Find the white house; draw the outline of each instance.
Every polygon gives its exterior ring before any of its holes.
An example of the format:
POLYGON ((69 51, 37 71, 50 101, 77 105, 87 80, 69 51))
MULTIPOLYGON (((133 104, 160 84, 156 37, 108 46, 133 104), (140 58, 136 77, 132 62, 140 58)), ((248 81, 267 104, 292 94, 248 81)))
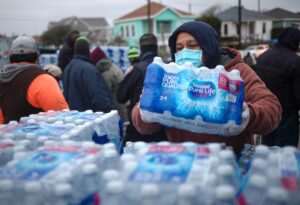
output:
MULTIPOLYGON (((256 11, 245 9, 243 6, 241 9, 241 38, 242 42, 244 42, 256 40, 260 40, 267 41, 271 39, 272 22, 273 18, 265 15, 256 11)), ((221 37, 238 37, 238 7, 232 7, 217 14, 217 18, 221 19, 221 37)))
POLYGON ((48 26, 48 28, 59 25, 63 25, 70 26, 72 29, 77 30, 83 35, 85 35, 89 37, 92 42, 100 42, 104 44, 108 43, 111 39, 111 34, 112 32, 106 19, 102 17, 92 18, 82 18, 75 16, 71 16, 73 17, 69 17, 59 20, 61 21, 55 22, 50 22, 48 26))

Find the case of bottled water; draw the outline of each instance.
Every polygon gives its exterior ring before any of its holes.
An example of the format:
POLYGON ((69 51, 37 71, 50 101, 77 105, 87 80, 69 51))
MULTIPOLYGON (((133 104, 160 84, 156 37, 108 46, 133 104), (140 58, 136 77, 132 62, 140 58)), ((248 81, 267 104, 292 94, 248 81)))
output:
POLYGON ((189 62, 181 66, 174 63, 166 64, 158 56, 148 67, 144 83, 144 87, 140 102, 140 106, 142 119, 148 122, 158 122, 169 127, 174 127, 200 133, 218 134, 224 136, 229 136, 228 127, 240 127, 242 122, 242 110, 244 98, 244 83, 238 70, 233 70, 229 72, 225 71, 224 66, 218 66, 214 69, 209 69, 205 67, 196 68, 189 62))

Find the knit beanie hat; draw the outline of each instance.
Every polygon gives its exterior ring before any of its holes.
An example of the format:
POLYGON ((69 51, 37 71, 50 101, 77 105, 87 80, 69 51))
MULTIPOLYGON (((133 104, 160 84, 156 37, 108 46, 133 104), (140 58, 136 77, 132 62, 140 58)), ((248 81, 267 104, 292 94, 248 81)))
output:
POLYGON ((211 26, 206 23, 198 21, 194 21, 192 22, 188 22, 183 24, 176 29, 169 38, 168 44, 169 44, 170 51, 171 53, 172 61, 175 61, 176 46, 176 42, 178 34, 184 32, 188 33, 194 37, 197 42, 200 46, 202 50, 204 58, 204 65, 210 68, 212 68, 219 64, 220 59, 222 50, 219 38, 216 32, 211 26))
POLYGON ((95 66, 100 60, 107 58, 107 57, 103 50, 98 46, 91 52, 91 60, 95 66))
POLYGON ((128 51, 127 55, 128 59, 137 58, 139 57, 139 52, 138 48, 134 47, 131 47, 128 51))
POLYGON ((77 38, 75 42, 74 50, 74 54, 76 55, 80 55, 84 56, 88 58, 90 58, 90 56, 89 41, 85 36, 81 36, 77 38))
POLYGON ((299 49, 300 35, 300 30, 294 27, 289 27, 287 28, 278 34, 278 43, 276 44, 281 45, 287 47, 288 47, 293 50, 296 51, 299 49))

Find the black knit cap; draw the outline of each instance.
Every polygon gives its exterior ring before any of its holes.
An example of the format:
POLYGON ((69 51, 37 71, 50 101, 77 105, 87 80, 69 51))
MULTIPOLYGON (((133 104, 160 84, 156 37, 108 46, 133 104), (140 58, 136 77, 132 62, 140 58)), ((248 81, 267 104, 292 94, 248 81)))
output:
POLYGON ((157 53, 158 47, 157 39, 155 35, 151 33, 149 33, 142 35, 140 38, 140 46, 141 54, 145 53, 150 51, 153 52, 157 53))
POLYGON ((294 27, 288 27, 278 34, 278 45, 282 45, 283 46, 288 47, 293 50, 296 51, 299 49, 300 35, 300 30, 294 27))
POLYGON ((204 65, 210 68, 212 68, 219 64, 221 53, 222 48, 221 47, 219 38, 216 32, 211 26, 206 23, 198 21, 192 21, 194 22, 189 22, 185 23, 180 26, 174 31, 170 37, 168 42, 171 53, 172 61, 175 61, 176 46, 176 42, 178 34, 184 32, 188 33, 193 36, 202 49, 203 55, 205 60, 204 65))
POLYGON ((83 36, 80 37, 76 39, 78 40, 75 41, 74 52, 75 55, 79 55, 84 56, 90 58, 90 53, 89 42, 87 38, 83 36))

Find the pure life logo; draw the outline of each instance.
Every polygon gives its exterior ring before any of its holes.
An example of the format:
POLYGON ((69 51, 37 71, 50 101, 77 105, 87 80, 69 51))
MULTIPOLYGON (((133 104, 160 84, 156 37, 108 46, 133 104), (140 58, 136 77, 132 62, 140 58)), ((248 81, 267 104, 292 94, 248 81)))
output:
POLYGON ((213 99, 216 95, 216 88, 214 84, 212 82, 204 81, 193 80, 189 85, 188 90, 188 94, 191 99, 197 100, 201 100, 208 99, 206 100, 213 99))

